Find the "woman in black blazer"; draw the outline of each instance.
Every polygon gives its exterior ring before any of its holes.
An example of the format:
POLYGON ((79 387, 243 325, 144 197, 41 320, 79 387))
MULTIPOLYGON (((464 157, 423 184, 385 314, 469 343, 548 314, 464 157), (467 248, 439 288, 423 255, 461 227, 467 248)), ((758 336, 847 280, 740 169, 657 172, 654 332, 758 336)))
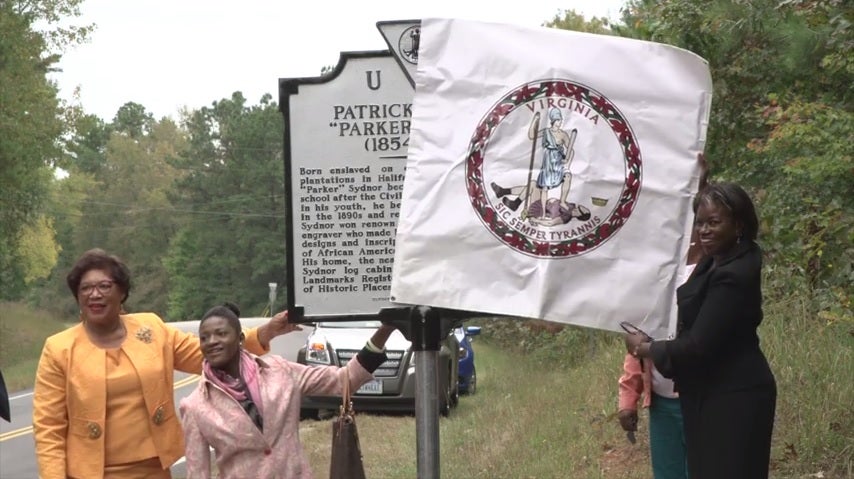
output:
POLYGON ((752 200, 740 186, 729 183, 711 184, 697 195, 694 202, 695 221, 694 227, 704 255, 686 283, 677 289, 678 318, 676 339, 669 341, 650 341, 641 334, 628 334, 625 339, 627 350, 637 357, 651 357, 656 367, 664 376, 672 378, 679 393, 685 430, 690 479, 767 479, 776 400, 776 382, 761 348, 756 330, 763 318, 761 288, 762 251, 755 241, 758 231, 758 220, 752 200))

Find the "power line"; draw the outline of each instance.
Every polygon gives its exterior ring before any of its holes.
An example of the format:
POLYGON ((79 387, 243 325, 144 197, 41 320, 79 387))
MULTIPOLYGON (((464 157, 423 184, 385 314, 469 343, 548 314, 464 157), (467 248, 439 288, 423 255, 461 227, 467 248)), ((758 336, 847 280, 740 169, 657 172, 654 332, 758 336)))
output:
MULTIPOLYGON (((196 219, 188 221, 180 221, 173 225, 176 229, 180 229, 184 227, 209 223, 213 223, 222 220, 222 217, 207 217, 203 219, 196 219)), ((149 227, 150 225, 143 223, 138 224, 128 224, 109 226, 101 226, 97 227, 97 231, 109 231, 132 230, 144 227, 149 227)), ((91 216, 86 214, 66 213, 61 213, 69 216, 82 217, 91 216)))
MULTIPOLYGON (((80 203, 109 206, 125 209, 128 214, 142 213, 152 211, 161 211, 173 213, 180 213, 206 215, 212 215, 230 217, 249 217, 272 218, 281 218, 285 215, 283 211, 281 215, 274 214, 245 212, 231 212, 213 211, 195 210, 176 208, 159 208, 155 207, 149 208, 137 208, 132 205, 127 205, 115 203, 90 200, 80 200, 80 203)), ((100 214, 113 214, 116 212, 105 212, 101 213, 94 213, 91 215, 100 214)), ((88 216, 88 213, 82 213, 78 215, 67 213, 76 216, 88 216)))

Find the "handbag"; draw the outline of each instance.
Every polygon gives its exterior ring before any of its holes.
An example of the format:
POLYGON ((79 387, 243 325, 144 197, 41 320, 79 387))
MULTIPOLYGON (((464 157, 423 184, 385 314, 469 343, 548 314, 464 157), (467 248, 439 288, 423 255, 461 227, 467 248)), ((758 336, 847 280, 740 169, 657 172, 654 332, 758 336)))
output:
POLYGON ((339 414, 332 422, 332 440, 330 474, 330 479, 366 479, 364 468, 350 392, 349 374, 345 367, 344 384, 342 398, 342 404, 339 408, 339 414))

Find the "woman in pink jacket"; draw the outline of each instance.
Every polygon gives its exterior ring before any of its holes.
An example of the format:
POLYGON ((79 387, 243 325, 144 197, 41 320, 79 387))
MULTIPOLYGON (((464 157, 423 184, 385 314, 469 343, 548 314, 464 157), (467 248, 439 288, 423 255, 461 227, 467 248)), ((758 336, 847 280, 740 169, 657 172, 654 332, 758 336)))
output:
POLYGON ((384 348, 387 339, 394 330, 392 326, 381 326, 355 358, 343 367, 315 367, 294 363, 272 354, 261 358, 249 353, 241 346, 244 338, 239 320, 239 312, 234 305, 227 304, 209 309, 200 322, 199 333, 204 360, 202 377, 196 390, 179 404, 185 436, 188 479, 211 478, 210 449, 215 450, 218 478, 296 479, 313 477, 299 439, 299 420, 302 395, 333 395, 342 393, 344 378, 349 378, 351 391, 372 379, 372 372, 387 359, 384 348))

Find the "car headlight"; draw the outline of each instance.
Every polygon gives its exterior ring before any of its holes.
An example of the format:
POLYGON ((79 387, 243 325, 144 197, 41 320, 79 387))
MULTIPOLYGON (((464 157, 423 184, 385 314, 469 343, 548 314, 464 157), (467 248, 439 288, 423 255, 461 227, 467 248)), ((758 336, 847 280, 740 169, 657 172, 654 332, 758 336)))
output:
POLYGON ((307 363, 328 365, 332 364, 328 348, 325 340, 315 340, 309 339, 306 346, 306 352, 305 359, 307 363))
POLYGON ((467 358, 468 356, 468 350, 460 345, 458 353, 458 358, 459 360, 463 360, 467 358))

